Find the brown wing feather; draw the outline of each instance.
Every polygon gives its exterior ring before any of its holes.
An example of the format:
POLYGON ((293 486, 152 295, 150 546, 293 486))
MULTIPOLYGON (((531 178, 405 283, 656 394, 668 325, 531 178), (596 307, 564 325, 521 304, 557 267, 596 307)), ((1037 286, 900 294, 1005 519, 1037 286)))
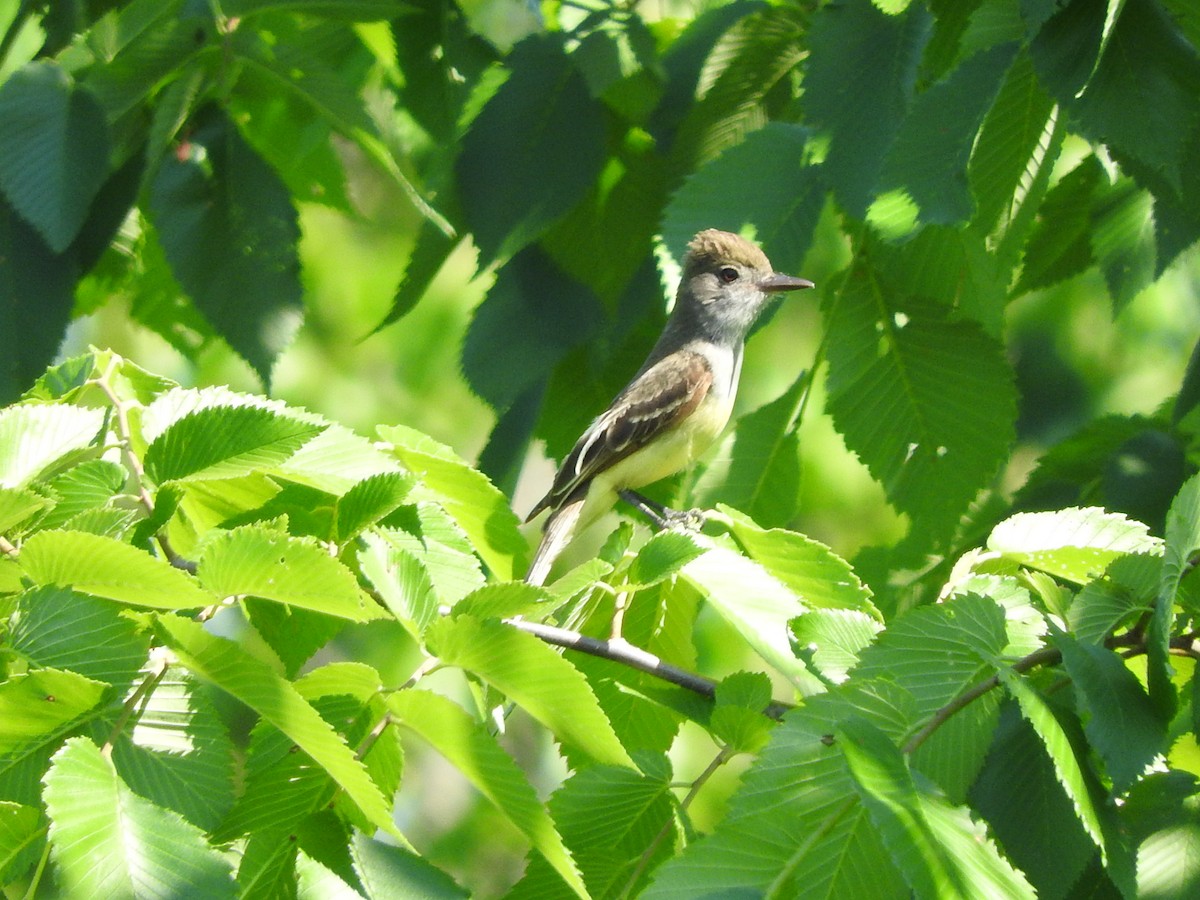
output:
POLYGON ((713 373, 705 357, 699 353, 683 352, 660 361, 636 378, 588 428, 565 459, 550 490, 528 515, 530 520, 544 508, 555 508, 598 473, 636 451, 692 414, 707 395, 713 382, 713 373))

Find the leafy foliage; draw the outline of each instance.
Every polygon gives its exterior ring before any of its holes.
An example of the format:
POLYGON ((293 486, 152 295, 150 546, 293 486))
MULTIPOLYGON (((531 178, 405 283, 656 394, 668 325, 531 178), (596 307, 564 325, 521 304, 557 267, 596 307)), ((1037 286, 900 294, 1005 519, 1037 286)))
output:
MULTIPOLYGON (((50 4, 0 2, 0 430, 0 885, 25 896, 700 897, 1187 896, 1199 883, 1195 555, 1200 547, 1200 354, 1194 353, 1172 403, 1103 418, 1067 405, 1078 372, 1022 332, 1023 307, 1074 284, 1090 296, 1073 334, 1091 336, 1110 310, 1136 332, 1141 298, 1193 268, 1200 229, 1200 24, 1183 0, 841 0, 820 4, 718 2, 699 12, 589 0, 519 10, 444 0, 135 0, 50 4), (797 304, 766 319, 774 398, 744 411, 699 474, 650 491, 706 507, 703 532, 644 536, 623 523, 594 555, 575 548, 545 589, 520 583, 530 551, 513 503, 531 447, 560 455, 638 365, 659 330, 689 237, 711 226, 756 238, 778 268, 819 282, 820 310, 797 304), (398 222, 408 236, 384 306, 352 336, 437 314, 437 279, 465 264, 483 294, 454 348, 460 377, 494 418, 474 446, 418 421, 379 426, 370 439, 299 405, 221 386, 185 387, 105 348, 57 358, 73 319, 130 317, 195 364, 199 382, 220 342, 269 390, 301 325, 330 332, 354 311, 351 288, 323 318, 315 300, 325 216, 398 222), (841 488, 852 455, 897 526, 844 560, 836 540, 808 538, 806 499, 841 488), (844 465, 813 473, 808 443, 824 441, 844 465), (737 756, 746 764, 727 801, 709 799, 737 756), (781 344, 779 319, 822 335, 781 344), (481 879, 491 853, 526 865, 481 879), (433 750, 453 779, 427 779, 433 750), (717 745, 697 767, 697 734, 717 745)), ((1185 322, 1153 352, 1176 355, 1194 338, 1185 322)), ((406 349, 418 370, 448 338, 406 349)), ((340 372, 313 366, 340 396, 340 372)))

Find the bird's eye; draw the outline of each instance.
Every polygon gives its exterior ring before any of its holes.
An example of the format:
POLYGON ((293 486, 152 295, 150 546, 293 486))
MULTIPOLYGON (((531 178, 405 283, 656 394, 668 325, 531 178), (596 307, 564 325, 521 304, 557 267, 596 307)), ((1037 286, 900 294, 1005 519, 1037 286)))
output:
POLYGON ((718 276, 721 282, 725 284, 730 284, 737 280, 740 276, 740 275, 737 269, 732 267, 725 267, 719 270, 718 276))

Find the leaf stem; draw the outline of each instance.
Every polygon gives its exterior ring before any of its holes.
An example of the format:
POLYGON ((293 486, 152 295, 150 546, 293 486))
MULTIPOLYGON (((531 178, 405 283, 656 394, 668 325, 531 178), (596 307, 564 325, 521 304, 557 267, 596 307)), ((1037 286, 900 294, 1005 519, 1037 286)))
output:
POLYGON ((105 758, 110 759, 114 745, 138 706, 149 700, 150 695, 163 679, 168 668, 167 656, 161 655, 157 660, 152 652, 151 659, 154 666, 126 701, 118 718, 101 748, 101 753, 105 758))

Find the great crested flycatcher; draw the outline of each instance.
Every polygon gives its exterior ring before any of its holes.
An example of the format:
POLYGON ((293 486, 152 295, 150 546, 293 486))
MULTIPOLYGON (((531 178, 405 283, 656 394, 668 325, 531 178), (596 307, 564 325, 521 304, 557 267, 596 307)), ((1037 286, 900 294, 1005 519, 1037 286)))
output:
POLYGON ((674 307, 663 332, 640 370, 600 416, 593 421, 566 457, 548 493, 530 512, 527 522, 545 509, 552 510, 525 580, 533 584, 543 584, 553 562, 574 535, 612 507, 619 497, 646 502, 631 491, 684 469, 713 443, 728 422, 737 389, 746 335, 773 293, 814 287, 810 281, 776 273, 761 249, 735 234, 711 229, 698 233, 688 245, 674 307))

